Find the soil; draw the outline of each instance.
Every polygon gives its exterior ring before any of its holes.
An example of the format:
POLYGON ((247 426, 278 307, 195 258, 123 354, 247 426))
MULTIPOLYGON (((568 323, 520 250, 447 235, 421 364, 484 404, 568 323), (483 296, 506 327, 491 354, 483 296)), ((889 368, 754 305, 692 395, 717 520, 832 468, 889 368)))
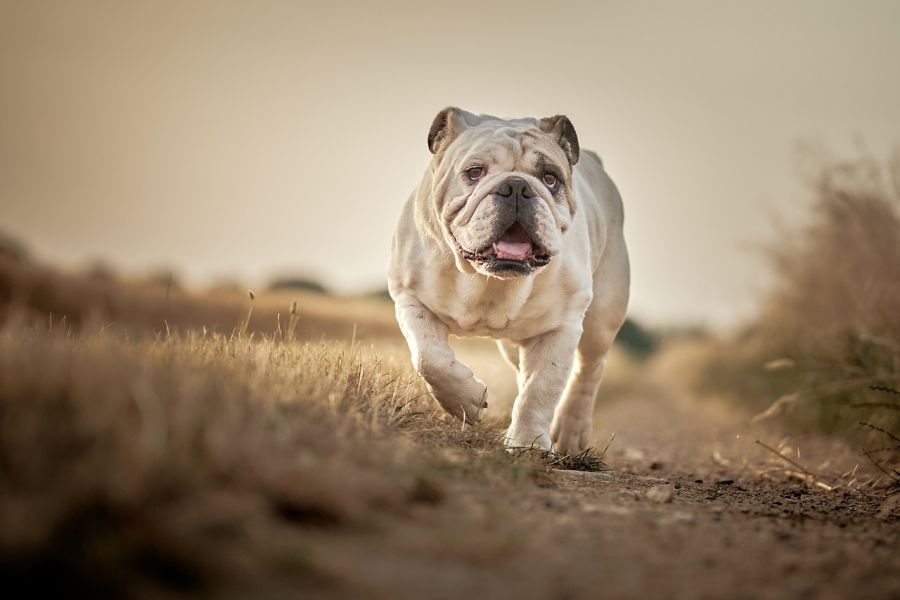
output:
MULTIPOLYGON (((645 381, 630 395, 600 409, 597 439, 615 438, 605 458, 612 470, 605 473, 549 470, 519 495, 497 497, 488 490, 454 489, 440 505, 424 507, 387 539, 376 540, 371 533, 335 537, 326 533, 317 539, 316 566, 335 585, 320 588, 323 597, 363 594, 367 597, 628 598, 640 596, 685 598, 900 598, 900 503, 885 491, 826 490, 789 472, 797 469, 755 442, 777 433, 749 425, 749 417, 728 404, 692 401, 657 381, 645 381), (483 528, 473 530, 465 525, 474 513, 483 514, 483 528), (455 515, 466 514, 455 530, 455 515)), ((836 485, 853 479, 838 476, 854 467, 858 455, 834 441, 811 438, 787 442, 769 437, 770 446, 791 447, 792 459, 836 485)))

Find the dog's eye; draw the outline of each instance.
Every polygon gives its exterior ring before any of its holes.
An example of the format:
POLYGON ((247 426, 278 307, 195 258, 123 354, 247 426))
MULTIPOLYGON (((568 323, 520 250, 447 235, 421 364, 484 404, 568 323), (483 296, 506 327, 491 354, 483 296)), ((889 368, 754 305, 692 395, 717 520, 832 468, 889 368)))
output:
POLYGON ((481 178, 484 173, 484 168, 480 166, 473 166, 466 170, 465 172, 467 176, 471 181, 475 181, 481 178))
POLYGON ((545 172, 542 178, 543 182, 550 188, 555 188, 558 181, 556 176, 549 172, 545 172))

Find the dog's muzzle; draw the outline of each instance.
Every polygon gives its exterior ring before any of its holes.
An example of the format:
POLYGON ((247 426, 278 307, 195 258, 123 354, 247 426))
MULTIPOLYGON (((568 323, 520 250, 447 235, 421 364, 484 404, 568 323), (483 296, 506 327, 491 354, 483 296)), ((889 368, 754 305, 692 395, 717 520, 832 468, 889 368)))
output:
POLYGON ((550 256, 529 233, 523 221, 528 221, 522 217, 528 202, 534 202, 536 195, 528 182, 520 177, 509 177, 499 184, 493 192, 493 196, 504 204, 509 215, 505 223, 513 222, 507 226, 501 226, 499 235, 487 246, 477 251, 467 250, 453 237, 459 253, 464 259, 482 264, 485 270, 493 273, 510 272, 529 275, 534 269, 550 263, 550 256))

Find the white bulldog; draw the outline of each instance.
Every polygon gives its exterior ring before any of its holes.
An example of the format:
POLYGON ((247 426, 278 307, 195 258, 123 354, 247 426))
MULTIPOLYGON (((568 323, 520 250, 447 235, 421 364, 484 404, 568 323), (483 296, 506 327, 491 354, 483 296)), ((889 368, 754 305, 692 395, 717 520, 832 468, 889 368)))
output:
POLYGON ((518 392, 505 440, 509 447, 539 447, 565 453, 578 453, 590 445, 594 403, 610 347, 625 318, 629 292, 629 264, 623 233, 623 211, 620 196, 596 153, 581 151, 574 128, 566 116, 506 120, 450 107, 437 114, 427 138, 433 158, 420 183, 406 203, 394 237, 388 287, 395 304, 397 320, 409 346, 413 364, 440 405, 456 417, 469 422, 477 421, 487 406, 487 388, 455 357, 447 335, 486 336, 496 339, 502 354, 517 372, 518 392))

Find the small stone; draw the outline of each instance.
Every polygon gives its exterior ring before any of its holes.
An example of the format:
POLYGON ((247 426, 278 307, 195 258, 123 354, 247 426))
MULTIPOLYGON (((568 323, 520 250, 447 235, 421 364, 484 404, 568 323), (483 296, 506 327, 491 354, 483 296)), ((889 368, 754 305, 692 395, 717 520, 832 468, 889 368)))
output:
POLYGON ((729 479, 725 478, 727 479, 720 479, 716 481, 717 486, 718 485, 731 485, 735 482, 734 481, 733 479, 729 479))
POLYGON ((645 459, 645 455, 643 451, 639 449, 635 448, 626 448, 623 454, 623 458, 628 461, 635 462, 643 462, 645 459))
POLYGON ((674 486, 670 484, 666 484, 662 485, 656 485, 648 489, 645 494, 646 498, 651 501, 659 503, 671 503, 673 500, 675 492, 674 486))

